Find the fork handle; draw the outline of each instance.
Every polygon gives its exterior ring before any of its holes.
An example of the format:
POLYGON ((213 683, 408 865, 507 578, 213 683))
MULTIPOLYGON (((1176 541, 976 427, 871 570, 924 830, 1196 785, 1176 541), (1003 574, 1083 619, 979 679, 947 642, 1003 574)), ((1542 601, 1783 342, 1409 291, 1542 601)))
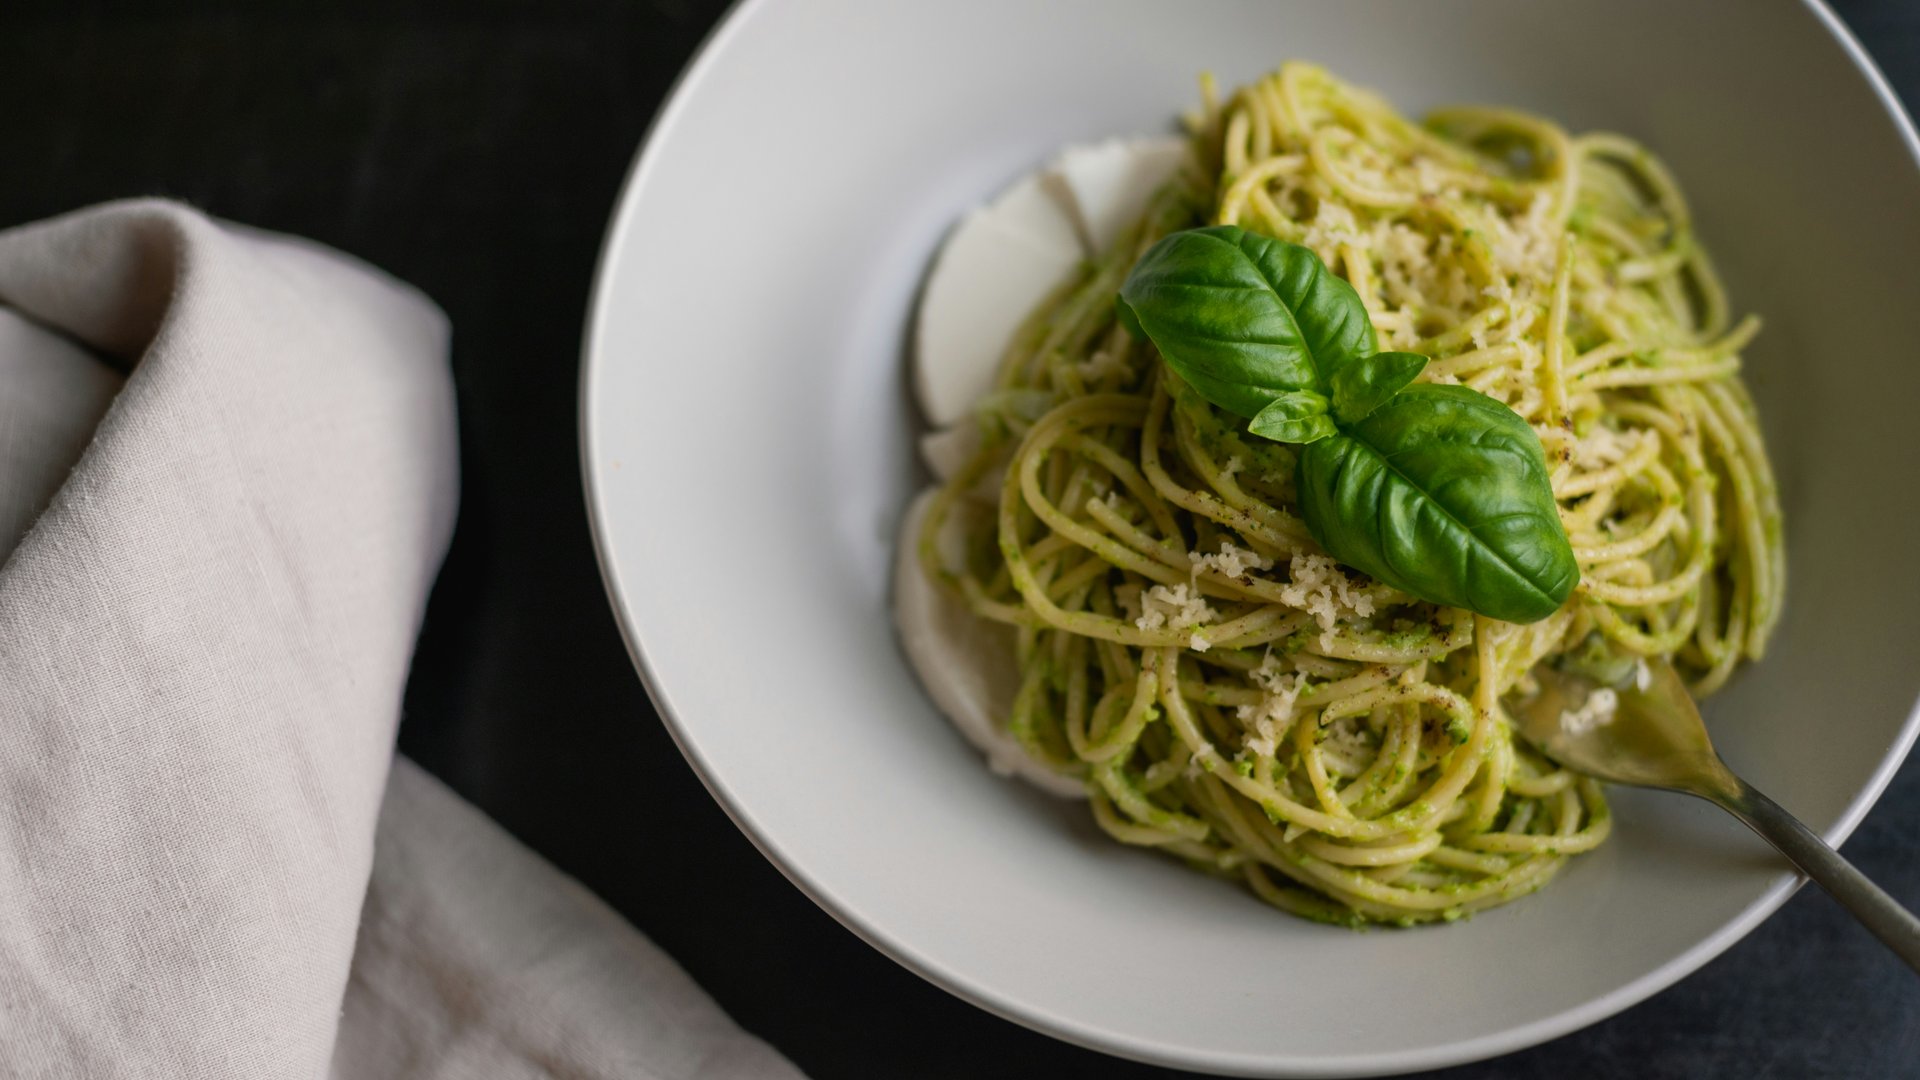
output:
POLYGON ((1920 920, 1850 863, 1789 812, 1744 781, 1736 779, 1737 791, 1704 793, 1768 841, 1857 918, 1915 971, 1920 973, 1920 920))

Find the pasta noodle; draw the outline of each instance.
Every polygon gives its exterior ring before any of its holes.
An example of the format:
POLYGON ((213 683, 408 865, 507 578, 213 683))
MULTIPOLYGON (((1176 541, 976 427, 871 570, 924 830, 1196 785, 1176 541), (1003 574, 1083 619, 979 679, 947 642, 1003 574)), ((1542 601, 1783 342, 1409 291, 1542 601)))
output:
POLYGON ((1334 922, 1450 920, 1530 892, 1609 834, 1608 807, 1598 783, 1558 768, 1513 738, 1501 704, 1540 662, 1614 666, 1670 655, 1701 695, 1718 688, 1741 660, 1760 658, 1781 610, 1785 579, 1778 497, 1751 402, 1736 373, 1758 320, 1735 321, 1674 180, 1650 153, 1618 134, 1571 135, 1541 118, 1499 108, 1444 108, 1416 125, 1371 94, 1296 62, 1220 101, 1208 82, 1204 111, 1190 118, 1193 159, 1121 241, 1064 285, 1030 317, 1006 353, 994 392, 981 405, 982 449, 936 498, 920 543, 926 569, 982 617, 1009 625, 1022 679, 1006 724, 1031 756, 1085 783, 1096 822, 1120 842, 1157 848, 1208 871, 1243 879, 1259 897, 1295 914, 1334 922), (1318 550, 1295 510, 1294 448, 1248 435, 1242 421, 1207 404, 1116 322, 1112 297, 1140 252, 1171 231, 1208 223, 1233 224, 1309 247, 1357 289, 1384 347, 1430 355, 1422 380, 1463 383, 1509 405, 1539 432, 1582 578, 1572 600, 1545 621, 1519 626, 1420 602, 1342 568, 1318 550), (955 574, 935 554, 935 535, 956 516, 970 537, 968 565, 955 574))

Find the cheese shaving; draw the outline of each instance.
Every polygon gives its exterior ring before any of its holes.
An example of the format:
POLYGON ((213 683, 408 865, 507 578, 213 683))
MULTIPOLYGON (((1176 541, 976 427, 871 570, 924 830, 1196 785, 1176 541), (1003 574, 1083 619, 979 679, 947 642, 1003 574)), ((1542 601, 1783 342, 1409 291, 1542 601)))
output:
POLYGON ((1313 616, 1323 633, 1332 631, 1340 620, 1373 615, 1375 608, 1374 597, 1348 577, 1335 560, 1325 555, 1295 554, 1290 561, 1290 583, 1280 592, 1283 603, 1306 611, 1313 616))

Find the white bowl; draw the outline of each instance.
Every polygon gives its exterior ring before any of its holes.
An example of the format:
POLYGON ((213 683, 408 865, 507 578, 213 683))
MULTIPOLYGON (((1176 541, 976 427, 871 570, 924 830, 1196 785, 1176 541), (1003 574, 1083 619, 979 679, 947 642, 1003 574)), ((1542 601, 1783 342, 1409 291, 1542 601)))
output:
POLYGON ((1738 305, 1769 320, 1747 361, 1785 487, 1792 575, 1788 614, 1772 655, 1712 702, 1709 717, 1728 760, 1836 843, 1861 819, 1915 737, 1920 561, 1914 554, 1920 323, 1920 183, 1914 134, 1864 56, 1825 10, 1792 2, 1189 3, 991 0, 748 0, 710 41, 657 121, 610 230, 594 302, 583 380, 583 451, 604 574, 637 664, 678 744, 734 820, 801 888, 856 932, 917 972, 989 1010, 1074 1042, 1154 1063, 1243 1075, 1364 1075, 1445 1065, 1514 1050, 1609 1016, 1699 967, 1781 905, 1796 881, 1729 817, 1681 797, 1618 791, 1616 836, 1538 895, 1453 927, 1361 934, 1284 917, 1237 888, 1097 835, 1080 806, 1063 805, 992 776, 930 706, 895 648, 885 597, 896 516, 917 482, 903 350, 916 289, 942 233, 965 208, 1068 141, 1170 129, 1206 69, 1229 87, 1296 56, 1383 91, 1408 112, 1460 99, 1516 104, 1582 129, 1613 128, 1645 139, 1680 176, 1738 305))

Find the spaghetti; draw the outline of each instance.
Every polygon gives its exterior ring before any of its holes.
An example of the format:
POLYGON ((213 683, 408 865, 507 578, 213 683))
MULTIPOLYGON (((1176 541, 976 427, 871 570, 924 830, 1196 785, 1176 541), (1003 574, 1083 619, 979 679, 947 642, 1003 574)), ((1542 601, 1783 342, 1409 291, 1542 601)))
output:
POLYGON ((1021 680, 1005 724, 1031 757, 1084 782, 1095 820, 1118 841, 1158 848, 1209 872, 1240 877, 1262 898, 1295 914, 1334 922, 1450 920, 1530 892, 1608 835, 1610 814, 1598 783, 1556 767, 1513 738, 1501 706, 1543 661, 1619 672, 1643 657, 1670 656, 1701 695, 1717 689, 1741 660, 1760 658, 1785 593, 1780 510, 1752 404, 1736 373, 1758 320, 1735 321, 1673 178, 1648 152, 1617 134, 1570 135, 1545 120, 1504 108, 1448 108, 1415 125, 1371 94, 1296 62, 1220 101, 1210 81, 1191 127, 1192 158, 1124 238, 1035 310, 1006 352, 995 390, 981 405, 982 448, 934 500, 920 542, 925 569, 983 618, 1009 625, 1021 680), (1583 579, 1571 600, 1547 620, 1520 626, 1423 603, 1341 568, 1316 547, 1295 512, 1294 448, 1247 435, 1244 422, 1206 403, 1115 321, 1112 297, 1138 255, 1167 233, 1207 222, 1236 225, 1309 247, 1358 290, 1384 347, 1431 355, 1421 380, 1463 383, 1510 406, 1539 433, 1583 579), (970 538, 965 566, 944 562, 936 541, 952 519, 970 538))

